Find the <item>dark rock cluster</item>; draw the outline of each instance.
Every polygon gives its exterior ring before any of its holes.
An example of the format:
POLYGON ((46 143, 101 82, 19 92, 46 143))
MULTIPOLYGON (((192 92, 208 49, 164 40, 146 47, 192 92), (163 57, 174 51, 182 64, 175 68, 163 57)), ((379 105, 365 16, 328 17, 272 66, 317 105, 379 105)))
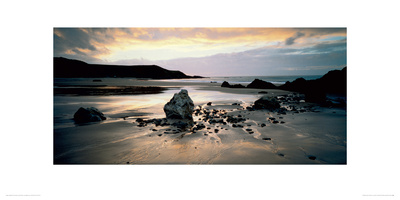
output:
POLYGON ((341 70, 334 70, 330 71, 322 77, 318 79, 314 80, 306 80, 303 78, 299 78, 291 82, 287 82, 283 85, 278 87, 279 89, 298 92, 305 94, 305 100, 308 102, 325 103, 327 99, 326 98, 326 94, 334 94, 346 97, 347 89, 347 67, 345 67, 341 70))
POLYGON ((274 97, 263 96, 263 97, 255 101, 254 104, 253 108, 256 109, 264 109, 273 110, 277 109, 281 107, 277 99, 274 97))
MULTIPOLYGON (((330 71, 319 79, 311 80, 306 80, 303 78, 299 78, 291 82, 287 81, 284 85, 278 86, 278 87, 271 83, 262 80, 256 79, 246 87, 240 84, 231 85, 226 80, 222 83, 221 87, 235 88, 245 88, 268 89, 278 89, 302 93, 305 94, 305 101, 310 102, 323 104, 321 105, 326 106, 346 107, 347 87, 347 67, 345 67, 341 70, 334 70, 330 71), (345 97, 332 100, 327 98, 327 94, 333 94, 336 96, 345 97)), ((265 93, 269 93, 265 91, 262 91, 258 93, 265 93)))

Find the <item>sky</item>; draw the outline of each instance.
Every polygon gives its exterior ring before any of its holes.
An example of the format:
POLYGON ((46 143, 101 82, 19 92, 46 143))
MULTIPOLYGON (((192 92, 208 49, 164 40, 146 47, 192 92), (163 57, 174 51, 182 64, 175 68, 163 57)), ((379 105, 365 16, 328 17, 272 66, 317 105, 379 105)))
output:
POLYGON ((262 76, 285 75, 322 75, 333 69, 341 69, 347 65, 347 28, 54 28, 54 57, 62 57, 79 60, 93 64, 113 64, 124 65, 155 64, 170 70, 179 70, 189 75, 214 76, 262 76))

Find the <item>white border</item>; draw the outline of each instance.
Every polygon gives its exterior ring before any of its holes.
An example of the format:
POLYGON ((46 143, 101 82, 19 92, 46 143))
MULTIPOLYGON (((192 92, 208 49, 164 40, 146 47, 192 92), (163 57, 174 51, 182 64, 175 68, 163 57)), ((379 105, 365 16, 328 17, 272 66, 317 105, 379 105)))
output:
POLYGON ((82 1, 74 0, 61 2, 51 1, 10 1, 2 3, 4 10, 0 15, 2 22, 2 75, 1 82, 3 111, 1 117, 2 126, 1 143, 1 198, 7 199, 14 198, 6 195, 34 195, 21 197, 25 199, 120 199, 124 198, 143 199, 284 199, 379 199, 368 195, 397 195, 393 181, 399 179, 397 156, 399 135, 397 126, 399 109, 395 98, 398 76, 394 68, 398 63, 397 58, 399 42, 397 20, 399 16, 396 5, 388 3, 336 1, 323 3, 319 1, 278 1, 274 2, 256 1, 200 1, 196 2, 182 1, 82 1), (52 161, 52 35, 53 27, 82 27, 90 27, 348 27, 348 164, 339 166, 325 165, 257 165, 167 166, 163 165, 119 166, 106 165, 94 166, 53 166, 52 161))

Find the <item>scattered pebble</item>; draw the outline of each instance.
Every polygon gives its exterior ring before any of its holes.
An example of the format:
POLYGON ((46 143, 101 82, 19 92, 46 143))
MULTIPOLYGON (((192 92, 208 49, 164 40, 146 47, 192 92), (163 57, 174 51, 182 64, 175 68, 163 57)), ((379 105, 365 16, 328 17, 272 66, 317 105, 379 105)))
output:
POLYGON ((271 140, 271 138, 266 138, 268 137, 264 138, 261 139, 265 140, 271 140))
POLYGON ((309 156, 307 157, 311 160, 315 160, 317 158, 314 156, 309 156))
POLYGON ((158 134, 158 136, 162 136, 162 134, 158 134))

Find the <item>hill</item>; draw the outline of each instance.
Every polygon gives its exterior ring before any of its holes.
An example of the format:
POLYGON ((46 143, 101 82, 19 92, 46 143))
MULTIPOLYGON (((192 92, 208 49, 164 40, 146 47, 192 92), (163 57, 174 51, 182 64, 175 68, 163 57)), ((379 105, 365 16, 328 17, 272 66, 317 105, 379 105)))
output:
POLYGON ((204 78, 200 76, 189 76, 185 74, 180 71, 174 71, 165 69, 156 65, 131 65, 133 66, 118 65, 89 64, 82 61, 69 59, 61 57, 54 57, 54 78, 90 78, 113 77, 124 77, 141 78, 164 79, 171 79, 194 78, 204 78))

